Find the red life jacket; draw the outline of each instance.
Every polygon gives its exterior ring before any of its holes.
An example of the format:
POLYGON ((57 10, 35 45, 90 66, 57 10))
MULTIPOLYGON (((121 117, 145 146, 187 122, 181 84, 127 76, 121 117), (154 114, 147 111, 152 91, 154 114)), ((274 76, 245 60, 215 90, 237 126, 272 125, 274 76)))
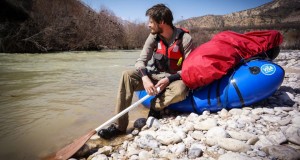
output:
POLYGON ((156 47, 154 50, 155 52, 153 56, 154 58, 154 62, 156 67, 159 71, 171 73, 173 74, 180 70, 181 70, 183 61, 184 59, 183 49, 182 42, 182 38, 184 33, 189 33, 189 31, 184 29, 180 29, 180 32, 178 32, 174 29, 175 32, 177 32, 176 35, 174 43, 170 46, 168 47, 167 43, 162 40, 158 35, 156 39, 157 43, 156 47))

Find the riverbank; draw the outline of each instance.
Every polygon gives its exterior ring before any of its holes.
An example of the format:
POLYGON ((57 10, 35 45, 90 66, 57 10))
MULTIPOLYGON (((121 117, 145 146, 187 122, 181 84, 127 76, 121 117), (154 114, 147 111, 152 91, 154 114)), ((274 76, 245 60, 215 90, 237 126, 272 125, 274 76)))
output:
POLYGON ((165 115, 163 119, 156 119, 148 118, 147 125, 143 127, 141 131, 134 130, 129 134, 123 137, 119 137, 111 141, 106 141, 95 135, 88 141, 85 150, 81 150, 77 155, 89 152, 95 152, 85 158, 89 160, 104 159, 204 159, 214 160, 241 159, 245 160, 249 159, 300 159, 300 86, 299 82, 300 78, 300 51, 281 51, 280 55, 276 58, 275 62, 285 68, 285 78, 283 84, 275 94, 263 101, 257 104, 239 109, 222 110, 217 113, 204 112, 200 115, 194 114, 165 115))

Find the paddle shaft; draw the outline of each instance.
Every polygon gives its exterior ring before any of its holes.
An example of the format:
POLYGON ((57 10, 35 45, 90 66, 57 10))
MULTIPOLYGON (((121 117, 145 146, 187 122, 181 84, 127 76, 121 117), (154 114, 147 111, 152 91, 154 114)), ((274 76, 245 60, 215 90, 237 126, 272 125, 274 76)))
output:
POLYGON ((100 131, 102 128, 110 124, 116 120, 120 117, 122 116, 131 110, 136 107, 144 101, 150 97, 150 95, 147 95, 145 96, 141 99, 136 102, 130 106, 128 107, 124 110, 113 117, 101 125, 95 129, 96 132, 100 131))
MULTIPOLYGON (((124 110, 119 113, 104 123, 95 129, 96 132, 100 131, 102 128, 110 124, 116 120, 120 117, 122 116, 131 110, 136 107, 150 97, 150 95, 148 94, 142 98, 130 106, 128 107, 124 110)), ((158 87, 156 88, 157 92, 160 92, 160 87, 158 87)))

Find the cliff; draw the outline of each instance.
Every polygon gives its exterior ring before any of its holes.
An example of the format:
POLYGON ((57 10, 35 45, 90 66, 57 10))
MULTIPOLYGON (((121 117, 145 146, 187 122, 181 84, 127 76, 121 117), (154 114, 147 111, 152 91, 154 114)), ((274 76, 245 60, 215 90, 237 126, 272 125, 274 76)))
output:
POLYGON ((285 40, 282 46, 283 48, 296 49, 300 48, 300 7, 300 0, 275 0, 258 7, 229 14, 223 15, 207 15, 199 17, 192 18, 178 22, 177 26, 185 27, 191 29, 192 33, 197 40, 199 36, 204 37, 199 40, 201 44, 208 40, 216 33, 225 30, 231 30, 239 32, 245 32, 254 30, 273 29, 279 30, 284 36, 285 40))

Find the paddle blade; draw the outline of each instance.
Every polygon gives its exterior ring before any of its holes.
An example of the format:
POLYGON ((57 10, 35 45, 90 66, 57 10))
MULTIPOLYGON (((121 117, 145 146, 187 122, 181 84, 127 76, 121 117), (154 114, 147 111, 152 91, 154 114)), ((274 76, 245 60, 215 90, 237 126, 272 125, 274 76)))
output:
POLYGON ((72 143, 63 148, 57 152, 54 159, 59 160, 65 160, 69 158, 73 155, 88 141, 96 132, 96 130, 92 130, 83 136, 79 138, 74 140, 72 143))

